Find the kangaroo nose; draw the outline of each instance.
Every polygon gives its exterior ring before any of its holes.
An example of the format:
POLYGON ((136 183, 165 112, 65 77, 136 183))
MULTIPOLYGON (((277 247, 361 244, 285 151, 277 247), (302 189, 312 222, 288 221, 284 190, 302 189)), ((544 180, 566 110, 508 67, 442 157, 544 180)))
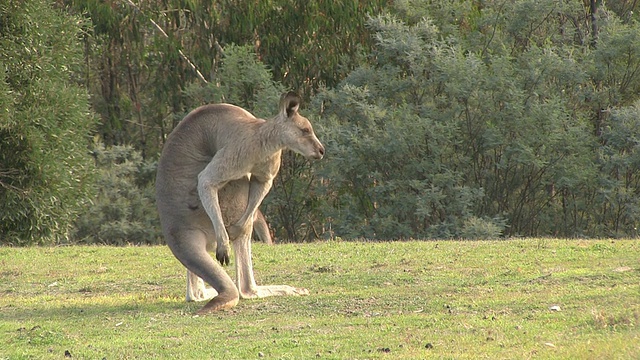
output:
POLYGON ((318 159, 322 159, 325 153, 325 149, 323 145, 320 145, 319 149, 318 150, 319 155, 318 159))

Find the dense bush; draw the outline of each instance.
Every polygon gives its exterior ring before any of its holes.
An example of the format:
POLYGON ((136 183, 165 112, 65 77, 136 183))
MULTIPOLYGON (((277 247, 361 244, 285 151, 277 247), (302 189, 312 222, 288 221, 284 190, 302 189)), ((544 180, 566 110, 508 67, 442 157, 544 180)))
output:
POLYGON ((435 3, 399 2, 398 15, 376 16, 369 21, 376 43, 368 61, 350 74, 341 84, 316 98, 323 119, 328 158, 322 171, 325 216, 333 232, 341 236, 389 239, 417 237, 455 238, 482 238, 500 236, 636 236, 640 174, 637 170, 637 99, 640 88, 640 25, 635 22, 621 23, 615 15, 600 7, 597 25, 585 18, 582 2, 532 1, 524 0, 500 5, 465 2, 449 6, 435 3), (454 11, 442 17, 443 8, 454 11))
POLYGON ((134 150, 131 146, 116 146, 105 148, 103 144, 95 144, 93 155, 95 159, 97 171, 97 191, 94 197, 77 219, 74 240, 80 243, 94 243, 115 245, 136 244, 158 244, 163 242, 158 215, 155 205, 155 192, 154 183, 156 167, 156 163, 143 160, 139 151, 134 150))
POLYGON ((86 148, 94 119, 89 111, 87 91, 77 83, 76 77, 83 65, 82 48, 78 37, 83 30, 81 21, 52 8, 49 1, 34 0, 26 1, 8 0, 0 4, 0 244, 43 244, 67 241, 72 222, 91 191, 93 167, 86 148))

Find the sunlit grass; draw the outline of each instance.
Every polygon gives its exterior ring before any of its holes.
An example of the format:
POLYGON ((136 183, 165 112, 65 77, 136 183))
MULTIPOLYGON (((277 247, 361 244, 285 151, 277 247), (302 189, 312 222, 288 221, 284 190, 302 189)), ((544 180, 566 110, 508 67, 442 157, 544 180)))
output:
POLYGON ((213 358, 218 359, 303 359, 310 358, 343 359, 405 358, 498 359, 550 358, 565 359, 640 358, 640 242, 633 240, 572 240, 528 239, 507 241, 467 242, 463 241, 361 242, 325 242, 268 246, 254 245, 255 272, 259 283, 294 285, 309 288, 311 296, 241 301, 236 309, 199 318, 193 315, 202 304, 184 303, 184 270, 165 247, 125 247, 0 248, 0 358, 17 359, 63 358, 66 353, 77 359, 213 358))

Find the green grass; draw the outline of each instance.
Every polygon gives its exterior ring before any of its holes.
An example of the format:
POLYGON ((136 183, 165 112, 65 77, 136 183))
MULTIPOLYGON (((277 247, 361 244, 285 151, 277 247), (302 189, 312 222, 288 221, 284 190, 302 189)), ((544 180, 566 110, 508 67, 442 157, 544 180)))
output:
POLYGON ((184 303, 185 271, 165 247, 98 247, 0 248, 0 359, 65 358, 65 351, 75 359, 402 359, 640 359, 640 240, 602 241, 527 239, 523 240, 475 242, 455 241, 421 242, 325 242, 274 246, 254 245, 254 265, 259 284, 286 284, 309 288, 311 296, 242 300, 234 310, 201 317, 192 315, 202 304, 184 303), (549 309, 559 305, 559 311, 549 309))

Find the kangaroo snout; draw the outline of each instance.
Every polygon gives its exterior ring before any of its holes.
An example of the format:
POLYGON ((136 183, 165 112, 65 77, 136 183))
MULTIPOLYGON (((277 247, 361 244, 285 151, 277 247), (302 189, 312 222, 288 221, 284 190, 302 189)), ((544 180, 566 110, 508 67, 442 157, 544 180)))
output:
POLYGON ((295 147, 291 145, 290 149, 294 151, 308 159, 319 160, 323 158, 325 153, 325 148, 321 142, 317 138, 314 133, 310 135, 312 136, 307 136, 298 138, 295 147))
POLYGON ((313 157, 318 160, 322 159, 325 153, 325 149, 323 145, 321 144, 319 144, 319 148, 318 148, 315 156, 313 157))
POLYGON ((325 153, 325 149, 321 142, 313 135, 313 139, 310 139, 311 141, 307 143, 307 151, 301 152, 305 157, 316 160, 319 160, 323 158, 325 153))

